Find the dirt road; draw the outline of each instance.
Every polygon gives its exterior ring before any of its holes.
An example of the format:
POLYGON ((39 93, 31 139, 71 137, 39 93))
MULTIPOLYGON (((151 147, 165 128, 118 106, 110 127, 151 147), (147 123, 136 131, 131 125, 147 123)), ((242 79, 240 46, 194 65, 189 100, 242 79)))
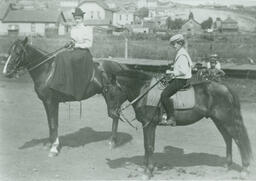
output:
MULTIPOLYGON (((83 102, 83 110, 81 120, 79 114, 79 103, 76 102, 72 103, 61 104, 60 108, 59 135, 63 146, 60 155, 54 158, 47 158, 48 150, 44 149, 43 144, 46 140, 48 136, 48 130, 46 117, 43 106, 33 90, 33 85, 25 76, 18 80, 8 80, 4 78, 0 78, 0 180, 75 180, 98 179, 129 179, 141 179, 144 153, 142 131, 138 122, 133 123, 141 129, 137 131, 126 124, 120 122, 119 129, 119 136, 120 140, 119 145, 116 149, 110 150, 107 141, 111 134, 111 119, 107 117, 105 101, 101 96, 95 96, 88 100, 83 102)), ((204 119, 198 123, 187 127, 157 127, 156 140, 154 159, 158 168, 153 179, 239 179, 240 157, 236 145, 233 145, 233 158, 235 163, 232 170, 227 172, 223 166, 224 162, 225 150, 224 142, 220 134, 210 120, 204 119)), ((242 102, 242 111, 245 123, 249 133, 253 149, 256 150, 256 131, 255 116, 256 104, 252 102, 242 102)), ((256 167, 254 162, 251 168, 251 173, 248 179, 256 179, 256 167)), ((133 116, 133 110, 127 110, 125 114, 132 119, 133 116)))

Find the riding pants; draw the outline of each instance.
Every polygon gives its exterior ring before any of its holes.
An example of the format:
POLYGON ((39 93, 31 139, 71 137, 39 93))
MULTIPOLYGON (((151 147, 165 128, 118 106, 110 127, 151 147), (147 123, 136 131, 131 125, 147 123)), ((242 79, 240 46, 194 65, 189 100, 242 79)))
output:
POLYGON ((174 79, 170 81, 167 87, 163 90, 161 94, 161 98, 160 100, 165 110, 167 115, 167 119, 171 118, 170 117, 170 116, 174 116, 174 106, 172 100, 169 98, 173 95, 179 90, 185 87, 186 84, 187 86, 188 80, 189 79, 174 79))

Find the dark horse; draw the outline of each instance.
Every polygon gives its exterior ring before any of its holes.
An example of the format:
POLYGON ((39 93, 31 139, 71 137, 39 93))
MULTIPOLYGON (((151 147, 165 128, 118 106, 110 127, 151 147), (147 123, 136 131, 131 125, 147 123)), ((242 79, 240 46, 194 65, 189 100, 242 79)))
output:
MULTIPOLYGON (((49 153, 49 157, 56 156, 59 152, 60 145, 58 135, 58 111, 60 102, 74 101, 75 99, 73 97, 65 95, 50 88, 49 87, 49 82, 52 75, 54 71, 54 58, 48 57, 50 60, 38 66, 42 61, 46 59, 45 53, 38 49, 28 44, 28 39, 26 38, 23 40, 16 40, 10 48, 9 51, 9 56, 5 65, 3 72, 6 76, 10 78, 14 76, 19 70, 23 69, 27 69, 34 82, 34 87, 36 92, 38 96, 42 101, 47 115, 49 130, 50 151, 49 153)), ((102 93, 104 97, 104 87, 109 86, 113 87, 116 84, 109 80, 107 76, 101 68, 100 70, 98 63, 94 63, 94 79, 91 81, 88 89, 84 95, 83 99, 86 99, 93 96, 93 95, 102 93)), ((117 130, 118 118, 115 114, 113 110, 108 109, 108 114, 113 120, 113 130, 117 130)), ((115 146, 117 135, 115 131, 110 139, 110 143, 115 146)), ((108 102, 105 98, 106 103, 108 102)))
MULTIPOLYGON (((178 126, 183 126, 192 124, 200 120, 205 117, 207 118, 211 118, 223 137, 226 144, 226 160, 228 169, 232 163, 232 140, 234 140, 239 149, 241 157, 243 169, 242 175, 247 174, 247 168, 250 164, 252 156, 252 152, 250 143, 246 128, 245 128, 242 117, 240 107, 240 102, 236 94, 229 88, 225 85, 209 81, 205 81, 192 84, 195 91, 195 105, 193 108, 186 110, 175 110, 175 116, 178 126)), ((105 62, 105 71, 119 82, 122 88, 116 87, 108 90, 106 96, 112 101, 108 105, 114 108, 120 105, 127 100, 131 102, 142 93, 149 88, 153 75, 144 72, 132 70, 123 65, 113 62, 105 62)), ((162 112, 160 106, 150 106, 145 104, 145 99, 148 97, 146 96, 134 103, 133 106, 137 120, 142 123, 144 136, 144 145, 145 153, 144 157, 145 169, 145 173, 147 177, 153 176, 153 170, 154 168, 152 158, 155 142, 155 133, 156 127, 162 118, 162 112)))

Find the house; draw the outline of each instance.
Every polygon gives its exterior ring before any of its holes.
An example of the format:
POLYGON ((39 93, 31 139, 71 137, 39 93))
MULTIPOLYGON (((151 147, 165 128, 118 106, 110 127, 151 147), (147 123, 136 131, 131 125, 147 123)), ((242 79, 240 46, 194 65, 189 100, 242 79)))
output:
POLYGON ((113 23, 113 13, 116 11, 112 9, 103 1, 99 0, 84 0, 78 4, 78 7, 82 9, 86 14, 84 16, 84 20, 85 24, 92 26, 93 26, 112 27, 113 23))
POLYGON ((200 33, 203 31, 200 24, 192 17, 191 17, 182 25, 181 30, 181 32, 184 34, 190 34, 192 35, 200 33))
POLYGON ((133 24, 135 25, 130 25, 129 27, 130 31, 132 31, 134 33, 149 33, 150 32, 150 28, 148 27, 146 27, 141 24, 133 24))
POLYGON ((134 22, 134 12, 130 10, 126 10, 125 8, 120 8, 116 10, 113 14, 113 25, 118 27, 123 26, 129 24, 133 24, 134 22))
POLYGON ((65 28, 64 24, 66 20, 65 19, 63 13, 55 10, 49 10, 51 9, 43 10, 23 10, 25 9, 14 10, 10 9, 7 13, 2 21, 3 25, 2 33, 4 34, 27 35, 39 35, 44 36, 49 34, 46 33, 48 33, 52 34, 53 32, 57 35, 64 35, 65 33, 65 28))
POLYGON ((4 2, 0 3, 0 35, 4 35, 5 33, 5 26, 3 22, 4 19, 6 15, 10 8, 10 4, 8 3, 7 3, 4 2))
POLYGON ((238 22, 233 19, 229 17, 223 21, 222 22, 222 32, 237 32, 239 28, 238 26, 238 22))

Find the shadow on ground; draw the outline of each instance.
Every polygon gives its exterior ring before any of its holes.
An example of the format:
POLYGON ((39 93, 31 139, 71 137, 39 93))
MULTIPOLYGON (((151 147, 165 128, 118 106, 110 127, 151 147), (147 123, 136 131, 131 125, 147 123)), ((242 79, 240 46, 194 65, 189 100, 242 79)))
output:
MULTIPOLYGON (((217 155, 210 154, 204 153, 194 153, 184 154, 184 153, 183 149, 175 147, 170 146, 166 146, 163 153, 155 153, 153 154, 153 158, 154 162, 157 162, 156 165, 159 171, 169 170, 175 167, 187 167, 204 165, 218 167, 222 167, 225 165, 225 161, 226 159, 217 155)), ((142 167, 144 166, 143 162, 144 156, 135 156, 131 157, 125 157, 113 160, 107 159, 107 164, 108 164, 110 168, 114 169, 122 167, 125 167, 131 163, 139 166, 142 167)), ((235 170, 240 171, 241 167, 237 164, 233 164, 231 169, 235 170)))
MULTIPOLYGON (((90 143, 106 140, 108 140, 112 134, 111 132, 98 131, 94 131, 93 129, 89 127, 84 127, 86 128, 82 128, 75 132, 60 137, 61 146, 64 147, 78 147, 83 146, 90 143)), ((20 149, 24 149, 36 146, 40 144, 44 144, 43 145, 47 144, 49 139, 47 138, 44 138, 40 139, 33 139, 24 143, 23 145, 18 148, 20 149)), ((119 132, 118 135, 118 140, 117 147, 123 146, 124 145, 132 140, 132 136, 130 134, 119 132)))

